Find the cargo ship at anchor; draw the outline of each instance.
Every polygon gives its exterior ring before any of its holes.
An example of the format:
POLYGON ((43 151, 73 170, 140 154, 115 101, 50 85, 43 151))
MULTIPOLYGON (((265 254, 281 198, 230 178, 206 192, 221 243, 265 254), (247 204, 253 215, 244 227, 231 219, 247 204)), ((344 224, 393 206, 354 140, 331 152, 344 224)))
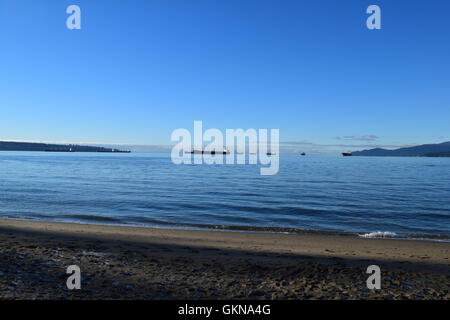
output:
POLYGON ((209 151, 201 150, 195 150, 184 152, 187 154, 209 154, 213 155, 217 154, 222 155, 230 154, 230 151, 226 148, 224 148, 223 151, 219 151, 213 150, 209 151))

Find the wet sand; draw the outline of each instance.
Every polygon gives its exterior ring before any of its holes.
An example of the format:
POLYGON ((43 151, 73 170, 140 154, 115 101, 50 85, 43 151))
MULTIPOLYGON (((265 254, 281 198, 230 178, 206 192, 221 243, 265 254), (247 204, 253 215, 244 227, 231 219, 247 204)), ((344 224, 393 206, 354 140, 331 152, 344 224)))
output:
POLYGON ((0 298, 5 299, 450 299, 449 287, 450 279, 450 243, 407 240, 371 239, 330 236, 287 234, 181 230, 149 228, 5 220, 0 220, 0 298), (70 265, 79 265, 82 273, 81 290, 68 290, 66 286, 66 268, 70 265), (374 264, 381 268, 381 290, 368 290, 366 283, 368 266, 374 264))

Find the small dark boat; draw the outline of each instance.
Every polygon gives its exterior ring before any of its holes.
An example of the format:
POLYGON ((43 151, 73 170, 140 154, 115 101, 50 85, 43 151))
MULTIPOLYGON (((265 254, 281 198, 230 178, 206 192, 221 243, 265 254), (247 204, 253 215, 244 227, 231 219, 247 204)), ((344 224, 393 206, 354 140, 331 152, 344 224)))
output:
POLYGON ((307 153, 304 152, 300 153, 301 156, 305 156, 306 154, 307 153))
POLYGON ((346 157, 347 156, 352 156, 352 153, 350 152, 346 152, 342 153, 342 156, 346 157))
POLYGON ((266 155, 276 155, 276 153, 267 152, 266 155))

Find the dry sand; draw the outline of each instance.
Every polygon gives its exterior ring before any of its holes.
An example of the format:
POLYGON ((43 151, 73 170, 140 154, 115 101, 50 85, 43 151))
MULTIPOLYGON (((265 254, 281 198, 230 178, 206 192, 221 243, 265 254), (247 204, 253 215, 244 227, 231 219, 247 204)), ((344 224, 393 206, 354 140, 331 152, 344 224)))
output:
POLYGON ((331 236, 242 232, 203 231, 60 223, 6 220, 0 220, 0 298, 15 299, 381 299, 450 299, 449 287, 450 279, 450 243, 406 240, 371 239, 331 236), (73 264, 78 265, 82 272, 82 290, 69 291, 66 287, 66 267, 73 264), (380 266, 382 274, 381 290, 369 290, 366 285, 366 267, 374 264, 380 266))

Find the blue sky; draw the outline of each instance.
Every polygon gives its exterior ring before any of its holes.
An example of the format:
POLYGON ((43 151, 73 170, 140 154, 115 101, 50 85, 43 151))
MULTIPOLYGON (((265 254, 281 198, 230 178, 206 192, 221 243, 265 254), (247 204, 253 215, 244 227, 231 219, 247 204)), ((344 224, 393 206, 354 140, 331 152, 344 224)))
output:
POLYGON ((450 141, 450 40, 449 1, 311 0, 130 0, 87 1, 65 0, 0 0, 0 140, 52 141, 152 145, 170 144, 170 133, 177 128, 192 129, 194 120, 203 120, 205 128, 280 128, 280 140, 307 150, 350 149, 371 146, 391 146, 450 141), (80 5, 82 13, 82 30, 66 29, 66 7, 72 4, 80 5), (382 12, 382 30, 366 29, 366 8, 372 4, 380 5, 382 12))

